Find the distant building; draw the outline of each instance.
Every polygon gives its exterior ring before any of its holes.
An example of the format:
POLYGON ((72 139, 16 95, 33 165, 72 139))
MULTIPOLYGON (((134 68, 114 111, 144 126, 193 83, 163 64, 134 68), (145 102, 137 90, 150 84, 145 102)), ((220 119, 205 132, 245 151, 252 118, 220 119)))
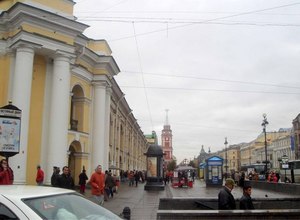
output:
POLYGON ((204 147, 202 144, 200 153, 197 159, 198 163, 198 167, 201 163, 205 163, 205 160, 209 157, 210 153, 210 149, 209 148, 209 153, 206 153, 204 149, 204 147))
MULTIPOLYGON (((256 163, 265 163, 266 158, 265 155, 265 144, 264 133, 262 132, 257 138, 249 143, 242 146, 241 147, 241 165, 248 165, 256 163)), ((270 166, 273 167, 272 163, 273 159, 273 154, 272 147, 273 141, 290 134, 290 129, 282 129, 282 128, 277 131, 271 131, 266 133, 267 143, 267 161, 271 162, 270 166)))
POLYGON ((168 110, 166 110, 166 119, 165 124, 163 128, 161 136, 161 140, 164 156, 164 164, 166 168, 167 166, 167 164, 173 160, 173 155, 172 138, 172 132, 171 128, 169 124, 168 117, 168 110))
POLYGON ((293 132, 294 130, 292 137, 292 147, 295 152, 295 159, 300 159, 300 114, 298 114, 296 118, 292 121, 293 125, 293 132))
POLYGON ((228 173, 234 172, 240 170, 240 165, 241 167, 240 160, 240 150, 241 146, 239 145, 230 145, 228 148, 221 151, 220 151, 218 156, 224 158, 224 162, 223 167, 224 168, 223 172, 225 172, 226 171, 226 167, 225 167, 227 164, 227 172, 230 172, 228 173), (227 157, 227 161, 226 160, 227 157), (227 153, 227 156, 226 155, 227 153))

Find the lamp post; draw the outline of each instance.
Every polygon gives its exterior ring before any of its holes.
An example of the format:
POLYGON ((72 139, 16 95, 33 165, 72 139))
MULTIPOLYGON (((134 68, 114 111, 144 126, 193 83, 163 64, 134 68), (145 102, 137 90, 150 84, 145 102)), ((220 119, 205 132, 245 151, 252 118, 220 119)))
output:
POLYGON ((282 163, 282 167, 285 171, 285 177, 284 181, 286 184, 287 180, 286 173, 286 169, 290 168, 289 167, 288 163, 289 159, 287 155, 283 155, 281 158, 282 163))
POLYGON ((228 171, 227 160, 227 146, 228 142, 227 141, 227 137, 225 137, 225 143, 224 141, 225 149, 225 170, 226 174, 225 172, 225 178, 227 178, 228 171))
POLYGON ((264 137, 265 141, 264 139, 265 151, 265 171, 266 181, 267 179, 267 146, 266 131, 266 126, 269 124, 267 120, 267 116, 265 112, 263 115, 263 121, 261 125, 262 125, 264 134, 264 137))

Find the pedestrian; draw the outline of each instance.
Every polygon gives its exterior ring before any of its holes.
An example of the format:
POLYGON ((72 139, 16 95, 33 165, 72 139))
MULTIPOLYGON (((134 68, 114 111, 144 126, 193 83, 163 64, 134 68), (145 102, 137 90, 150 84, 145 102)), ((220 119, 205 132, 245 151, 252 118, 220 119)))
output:
POLYGON ((91 188, 91 192, 94 199, 97 204, 102 205, 103 205, 104 201, 104 197, 105 181, 105 175, 102 171, 102 166, 100 165, 98 165, 95 170, 90 179, 91 188))
POLYGON ((223 186, 218 195, 218 206, 219 210, 231 210, 236 209, 236 205, 235 200, 231 192, 233 190, 235 183, 233 179, 229 178, 228 177, 225 181, 225 186, 223 186))
POLYGON ((237 170, 234 174, 234 180, 236 185, 239 185, 240 175, 238 171, 237 170))
POLYGON ((114 178, 112 176, 111 172, 108 172, 105 180, 105 186, 107 190, 108 188, 107 193, 108 199, 110 195, 112 199, 113 197, 113 188, 116 184, 114 178))
POLYGON ((135 171, 134 177, 135 181, 135 186, 138 187, 138 183, 140 179, 140 175, 138 171, 135 171))
POLYGON ((195 180, 195 174, 196 176, 195 171, 194 169, 191 174, 193 183, 195 180))
POLYGON ((86 184, 86 180, 87 182, 88 178, 86 174, 86 170, 84 169, 83 169, 79 176, 79 177, 80 193, 84 194, 85 192, 86 184))
POLYGON ((74 189, 74 181, 71 175, 70 174, 70 170, 68 166, 64 166, 63 169, 63 173, 60 175, 59 176, 57 180, 58 180, 57 183, 58 187, 63 188, 70 189, 74 189))
POLYGON ((252 187, 248 185, 249 186, 244 186, 243 189, 243 194, 240 200, 240 209, 246 209, 244 210, 250 209, 254 209, 254 207, 252 201, 251 195, 252 189, 252 187))
POLYGON ((243 172, 242 171, 241 176, 239 182, 239 186, 242 187, 244 187, 245 179, 245 173, 243 172))
POLYGON ((129 186, 133 186, 134 184, 134 171, 130 171, 128 175, 129 181, 129 186))
POLYGON ((13 176, 13 171, 9 166, 8 161, 6 159, 2 159, 0 162, 0 185, 9 185, 13 184, 14 174, 13 176))
POLYGON ((55 187, 59 186, 58 185, 58 179, 60 175, 60 168, 55 166, 53 168, 53 173, 51 177, 51 185, 55 187))
POLYGON ((43 186, 44 176, 44 171, 42 170, 40 165, 38 165, 37 168, 36 181, 37 185, 41 186, 42 184, 43 186))

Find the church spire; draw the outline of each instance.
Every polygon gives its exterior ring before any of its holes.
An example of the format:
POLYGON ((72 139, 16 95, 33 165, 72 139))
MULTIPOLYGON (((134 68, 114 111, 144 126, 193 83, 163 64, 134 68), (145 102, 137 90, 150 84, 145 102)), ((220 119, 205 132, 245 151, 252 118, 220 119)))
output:
POLYGON ((169 109, 164 110, 166 111, 166 118, 165 125, 169 125, 168 114, 169 109))

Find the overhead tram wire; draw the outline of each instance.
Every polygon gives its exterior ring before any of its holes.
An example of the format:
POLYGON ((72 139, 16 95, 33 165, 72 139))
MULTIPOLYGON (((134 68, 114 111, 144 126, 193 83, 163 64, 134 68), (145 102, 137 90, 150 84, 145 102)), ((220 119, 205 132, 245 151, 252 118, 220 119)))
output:
MULTIPOLYGON (((246 12, 243 12, 231 15, 218 17, 216 18, 204 20, 204 21, 200 23, 206 23, 219 20, 235 17, 252 14, 260 12, 272 10, 281 8, 288 7, 300 4, 300 2, 296 2, 296 3, 287 4, 273 7, 262 9, 255 10, 246 12)), ((153 31, 141 33, 134 36, 130 36, 114 39, 110 40, 110 42, 117 41, 134 37, 147 35, 164 31, 166 31, 166 29, 164 28, 162 29, 158 29, 153 31)), ((190 24, 179 25, 174 27, 168 27, 168 30, 182 28, 194 25, 201 24, 199 23, 195 23, 197 24, 191 23, 193 24, 188 23, 190 24)))
MULTIPOLYGON (((287 86, 283 85, 271 84, 255 82, 240 81, 236 80, 231 80, 219 79, 203 77, 186 76, 178 75, 171 75, 156 73, 147 73, 143 72, 144 75, 152 75, 162 77, 180 78, 193 79, 205 80, 209 81, 224 82, 241 84, 245 84, 263 86, 278 87, 283 88, 296 89, 300 89, 300 86, 287 86)), ((131 73, 140 74, 140 72, 134 71, 130 71, 124 70, 121 72, 126 73, 131 73)))
MULTIPOLYGON (((125 10, 119 11, 112 11, 110 10, 109 12, 101 11, 78 11, 79 15, 80 14, 96 13, 94 12, 100 13, 100 12, 112 14, 116 13, 121 14, 146 14, 148 13, 155 14, 198 14, 236 14, 240 12, 234 11, 173 11, 175 10, 169 11, 144 11, 146 10, 140 11, 123 11, 125 10)), ((272 15, 276 16, 280 15, 285 16, 300 16, 300 13, 260 13, 260 12, 257 14, 262 15, 272 15)), ((81 0, 84 1, 86 0, 81 0)))
POLYGON ((123 88, 142 89, 150 89, 169 90, 180 90, 190 91, 209 92, 220 92, 239 93, 252 93, 265 94, 269 94, 288 95, 300 95, 300 92, 285 92, 267 91, 263 91, 239 90, 235 90, 217 89, 208 89, 190 88, 182 88, 168 87, 170 88, 164 87, 156 87, 146 86, 148 87, 142 86, 131 86, 119 85, 123 88))
MULTIPOLYGON (((104 9, 104 10, 100 11, 101 14, 101 12, 102 12, 110 10, 110 9, 115 7, 125 2, 125 1, 129 1, 127 0, 122 0, 113 5, 104 9)), ((99 13, 100 12, 94 12, 93 14, 98 13, 99 13)))
POLYGON ((110 17, 112 16, 107 17, 103 16, 99 17, 98 16, 96 17, 81 17, 80 21, 96 21, 109 22, 130 23, 134 22, 137 23, 160 23, 165 24, 163 23, 178 24, 199 24, 208 25, 212 24, 221 25, 233 25, 266 26, 284 26, 291 27, 295 26, 296 27, 300 26, 300 24, 286 23, 280 23, 264 22, 258 23, 260 22, 240 21, 232 21, 228 20, 221 22, 214 22, 212 21, 206 22, 206 20, 200 19, 196 19, 168 18, 146 17, 120 17, 122 16, 114 17, 110 17))
MULTIPOLYGON (((152 121, 152 117, 150 109, 149 101, 146 88, 145 83, 143 72, 143 70, 141 62, 141 57, 138 44, 137 38, 136 37, 134 38, 135 40, 137 53, 138 57, 138 61, 139 65, 142 78, 142 81, 144 89, 145 97, 148 111, 151 124, 152 130, 154 130, 153 122, 152 121)), ((136 36, 136 32, 134 22, 132 24, 133 26, 134 36, 136 36)))
MULTIPOLYGON (((224 131, 225 130, 237 131, 244 132, 257 132, 257 130, 252 130, 242 129, 230 127, 220 127, 204 125, 194 124, 195 123, 191 124, 178 122, 172 122, 172 126, 182 126, 198 128, 209 129, 219 129, 224 131)), ((161 121, 153 121, 157 124, 161 123, 161 121)), ((142 122, 149 122, 146 120, 139 120, 142 122)))

